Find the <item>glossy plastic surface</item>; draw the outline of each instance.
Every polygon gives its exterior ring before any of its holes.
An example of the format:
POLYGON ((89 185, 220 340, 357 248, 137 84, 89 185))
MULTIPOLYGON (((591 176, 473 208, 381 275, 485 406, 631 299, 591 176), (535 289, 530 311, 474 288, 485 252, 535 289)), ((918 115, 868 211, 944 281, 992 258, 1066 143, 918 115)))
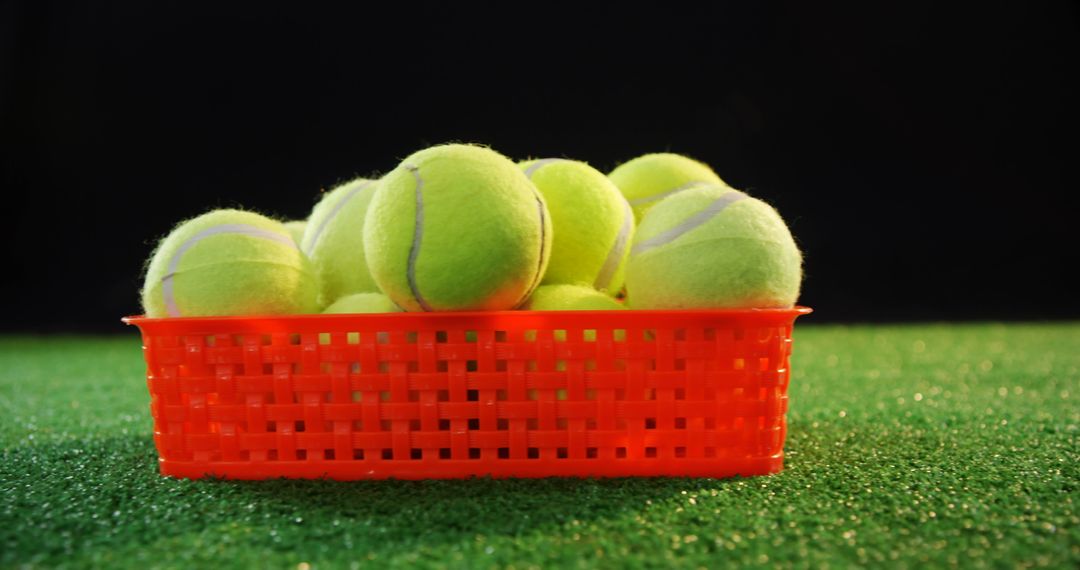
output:
POLYGON ((123 319, 142 331, 155 440, 163 475, 197 478, 209 475, 237 479, 289 477, 339 479, 585 476, 749 476, 776 472, 782 469, 793 320, 810 309, 782 310, 429 313, 153 319, 134 317, 123 319))

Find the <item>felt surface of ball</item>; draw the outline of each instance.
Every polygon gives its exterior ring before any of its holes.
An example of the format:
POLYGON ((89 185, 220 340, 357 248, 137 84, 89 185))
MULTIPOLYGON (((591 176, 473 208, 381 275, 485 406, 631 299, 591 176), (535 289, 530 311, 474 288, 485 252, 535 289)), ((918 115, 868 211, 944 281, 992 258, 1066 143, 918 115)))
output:
POLYGON ((615 296, 622 288, 625 274, 625 267, 635 226, 634 216, 629 205, 617 187, 602 173, 582 162, 563 159, 542 159, 523 162, 521 166, 543 196, 550 214, 553 233, 550 262, 541 284, 584 284, 615 296))
POLYGON ((293 238, 295 243, 301 244, 304 232, 307 225, 306 221, 299 220, 297 221, 290 221, 283 224, 293 238))
POLYGON ((323 310, 323 314, 379 313, 387 313, 399 312, 403 311, 386 296, 380 293, 357 293, 340 298, 323 310))
POLYGON ((179 224, 159 245, 148 266, 142 297, 145 314, 150 317, 212 316, 232 315, 285 315, 317 312, 317 281, 309 261, 302 253, 283 224, 255 213, 236 210, 216 210, 179 224))
POLYGON ((371 274, 379 288, 398 305, 409 311, 497 310, 514 308, 526 300, 544 274, 549 258, 552 230, 548 211, 540 193, 516 164, 493 150, 477 146, 454 144, 433 147, 414 153, 383 179, 371 203, 364 234, 364 245, 371 274))
POLYGON ((377 287, 368 269, 364 247, 363 229, 368 208, 377 186, 377 181, 360 178, 350 181, 335 188, 326 194, 312 210, 300 247, 311 260, 320 283, 319 305, 325 306, 346 295, 363 292, 378 292, 377 287))
POLYGON ((649 211, 639 224, 627 271, 628 305, 637 309, 725 308, 758 308, 791 307, 797 299, 801 282, 801 255, 788 228, 777 212, 766 203, 724 186, 705 186, 689 189, 664 199, 649 211))
POLYGON ((526 310, 545 311, 607 310, 622 310, 626 308, 612 297, 588 287, 565 284, 555 284, 553 285, 540 285, 522 308, 526 310))
POLYGON ((608 177, 622 192, 633 209, 637 222, 640 223, 644 214, 660 200, 686 189, 706 184, 717 184, 727 186, 708 165, 684 156, 672 153, 654 153, 640 156, 622 164, 609 173, 608 177))

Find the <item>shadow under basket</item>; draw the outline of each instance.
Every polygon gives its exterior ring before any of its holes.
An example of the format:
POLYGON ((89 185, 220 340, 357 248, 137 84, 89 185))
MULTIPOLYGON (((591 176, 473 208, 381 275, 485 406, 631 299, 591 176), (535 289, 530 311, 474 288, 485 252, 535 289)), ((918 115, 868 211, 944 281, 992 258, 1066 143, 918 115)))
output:
POLYGON ((579 476, 749 476, 782 470, 793 321, 811 309, 798 307, 791 309, 636 311, 421 313, 269 317, 125 318, 141 330, 161 474, 179 477, 381 479, 579 476))

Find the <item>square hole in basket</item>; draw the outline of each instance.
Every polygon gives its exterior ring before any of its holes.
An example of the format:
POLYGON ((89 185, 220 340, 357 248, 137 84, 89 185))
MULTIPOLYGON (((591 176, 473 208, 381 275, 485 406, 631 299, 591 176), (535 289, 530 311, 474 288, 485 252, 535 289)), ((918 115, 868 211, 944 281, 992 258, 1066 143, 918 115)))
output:
POLYGON ((598 448, 592 447, 588 447, 590 448, 586 448, 586 458, 593 459, 598 457, 598 448))
POLYGON ((674 456, 677 458, 685 458, 687 454, 687 450, 686 447, 674 447, 674 456))
POLYGON ((448 333, 445 331, 436 331, 435 338, 435 343, 444 343, 448 342, 448 333))
POLYGON ((645 420, 644 424, 645 429, 656 429, 656 418, 645 418, 645 420))
POLYGON ((299 449, 297 450, 296 451, 296 456, 297 460, 306 460, 308 454, 306 449, 299 449))
POLYGON ((436 398, 438 402, 445 402, 450 400, 449 390, 436 390, 436 398))
POLYGON ((481 450, 478 448, 469 448, 469 459, 475 460, 481 458, 481 450))
POLYGON ((271 449, 267 451, 267 461, 278 461, 279 453, 277 449, 271 449))
POLYGON ((508 447, 498 448, 498 459, 509 459, 510 455, 510 451, 508 447))
POLYGON ((304 421, 302 420, 297 420, 294 427, 296 433, 304 432, 306 429, 306 425, 304 421))
POLYGON ((646 447, 644 451, 645 451, 645 458, 657 458, 657 447, 646 447))
POLYGON ((497 418, 497 430, 509 430, 509 420, 505 418, 497 418))
POLYGON ((479 401, 479 394, 478 390, 466 390, 466 401, 479 401))
POLYGON ((480 430, 480 420, 476 418, 468 419, 468 430, 480 430))
POLYGON ((410 460, 418 460, 422 459, 423 455, 423 450, 414 448, 410 450, 410 460))
POLYGON ((568 398, 568 391, 565 389, 558 389, 556 392, 556 399, 561 401, 569 399, 568 398))
POLYGON ((598 423, 596 419, 592 418, 588 418, 585 425, 586 429, 591 430, 598 429, 598 423))
POLYGON ((352 431, 362 431, 363 429, 363 424, 362 420, 355 420, 351 423, 352 427, 352 431))
POLYGON ((385 402, 390 401, 392 397, 392 395, 390 391, 380 391, 379 393, 379 397, 380 401, 385 402))
POLYGON ((451 454, 451 448, 439 448, 439 459, 451 459, 452 455, 451 454))
POLYGON ((336 456, 336 453, 334 449, 328 449, 324 451, 323 455, 325 460, 335 460, 336 456))
POLYGON ((391 420, 380 420, 380 430, 385 431, 392 431, 392 424, 391 420))
POLYGON ((616 447, 615 450, 615 455, 616 459, 623 459, 627 458, 627 448, 623 447, 616 447))
POLYGON ((351 393, 351 398, 352 402, 361 402, 363 401, 363 397, 362 392, 358 391, 354 391, 352 392, 351 393))
POLYGON ((683 388, 676 388, 674 391, 674 400, 686 400, 686 390, 683 388))
POLYGON ((560 459, 564 459, 568 457, 568 449, 564 447, 561 447, 556 449, 556 457, 560 459))
POLYGON ((539 430, 539 422, 538 418, 528 418, 526 424, 527 430, 539 430))
POLYGON ((393 460, 393 450, 388 448, 384 448, 381 452, 381 458, 384 460, 393 460))
POLYGON ((532 459, 538 459, 540 456, 539 452, 539 448, 533 447, 529 447, 531 448, 527 448, 527 458, 532 459))
POLYGON ((497 390, 496 393, 496 400, 499 401, 505 401, 509 399, 508 396, 508 391, 506 390, 497 390))
POLYGON ((422 429, 421 425, 421 421, 418 419, 413 419, 409 421, 409 429, 412 431, 419 431, 422 429))
POLYGON ((446 431, 450 430, 450 419, 440 419, 438 425, 438 429, 441 431, 446 431))
POLYGON ((674 429, 682 430, 686 429, 686 418, 680 418, 674 418, 674 429))
POLYGON ((276 422, 272 421, 268 421, 266 425, 266 432, 276 432, 276 422))
POLYGON ((352 454, 354 460, 363 460, 365 457, 364 450, 362 449, 354 449, 352 454))
POLYGON ((478 370, 478 362, 475 360, 467 360, 466 363, 466 372, 474 372, 478 370))
POLYGON ((562 417, 556 418, 556 429, 568 429, 568 418, 562 417))

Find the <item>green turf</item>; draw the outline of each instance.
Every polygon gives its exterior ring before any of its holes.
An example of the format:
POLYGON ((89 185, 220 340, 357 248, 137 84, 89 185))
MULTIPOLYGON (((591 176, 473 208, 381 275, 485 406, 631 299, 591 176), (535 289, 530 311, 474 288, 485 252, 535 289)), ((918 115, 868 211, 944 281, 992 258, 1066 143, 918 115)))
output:
POLYGON ((406 482, 192 482, 157 476, 137 334, 116 338, 0 338, 0 566, 192 567, 196 565, 277 567, 500 566, 715 567, 733 563, 768 566, 868 566, 1077 567, 1080 563, 1080 530, 1076 502, 1080 473, 1077 429, 1080 419, 1080 324, 816 327, 806 323, 797 328, 786 471, 776 476, 747 479, 489 480, 406 482))

